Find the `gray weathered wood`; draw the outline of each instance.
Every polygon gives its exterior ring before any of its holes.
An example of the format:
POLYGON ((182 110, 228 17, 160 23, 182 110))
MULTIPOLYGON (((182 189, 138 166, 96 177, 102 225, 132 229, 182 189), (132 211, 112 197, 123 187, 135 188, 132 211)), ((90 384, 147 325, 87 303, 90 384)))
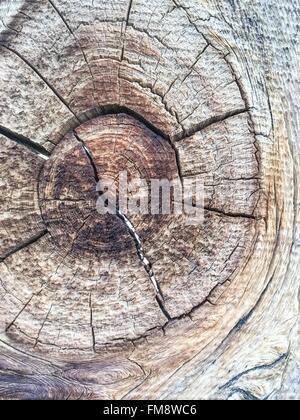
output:
POLYGON ((21 399, 109 398, 122 399, 296 399, 300 397, 299 303, 299 70, 300 66, 299 35, 300 4, 298 0, 132 0, 16 0, 1 0, 0 5, 0 338, 0 399, 21 399), (180 216, 149 217, 135 216, 133 220, 153 269, 160 291, 155 291, 146 267, 141 262, 132 236, 118 217, 100 217, 95 210, 97 179, 105 170, 113 174, 126 167, 132 175, 191 178, 202 175, 206 191, 204 224, 188 227, 180 216))

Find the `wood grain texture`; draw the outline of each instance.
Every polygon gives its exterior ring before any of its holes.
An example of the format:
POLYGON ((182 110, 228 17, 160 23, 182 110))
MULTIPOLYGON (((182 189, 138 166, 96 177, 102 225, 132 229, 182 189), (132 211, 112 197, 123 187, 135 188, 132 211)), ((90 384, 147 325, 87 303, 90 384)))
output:
POLYGON ((300 6, 298 1, 202 0, 60 0, 4 0, 0 2, 0 329, 0 399, 271 399, 296 399, 300 398, 299 307, 299 67, 299 30, 300 6), (120 217, 96 213, 97 181, 105 172, 115 176, 125 168, 131 176, 191 179, 201 176, 205 187, 205 219, 199 226, 188 226, 180 215, 135 215, 132 219, 152 268, 142 263, 134 238, 120 217), (155 275, 159 291, 151 284, 151 269, 155 275))

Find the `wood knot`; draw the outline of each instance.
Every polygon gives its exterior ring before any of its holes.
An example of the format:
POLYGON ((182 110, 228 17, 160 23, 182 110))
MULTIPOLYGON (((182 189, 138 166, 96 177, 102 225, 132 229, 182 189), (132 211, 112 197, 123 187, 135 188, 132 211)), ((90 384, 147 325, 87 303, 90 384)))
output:
MULTIPOLYGON (((0 132, 7 139, 1 143, 6 190, 3 214, 9 210, 10 218, 2 223, 2 231, 11 232, 0 247, 5 293, 2 323, 9 339, 27 344, 37 351, 68 352, 96 352, 105 346, 116 347, 161 332, 178 321, 192 318, 206 303, 215 304, 226 287, 243 269, 248 260, 255 239, 260 198, 260 157, 246 93, 238 75, 225 54, 212 44, 187 17, 186 10, 176 7, 161 14, 173 23, 165 26, 167 36, 161 36, 160 25, 149 15, 149 25, 138 18, 145 10, 133 13, 114 7, 114 2, 106 2, 104 6, 112 9, 104 15, 122 14, 109 27, 109 36, 104 36, 108 23, 97 20, 83 23, 87 16, 73 16, 76 30, 72 31, 56 7, 50 4, 54 38, 66 30, 64 41, 58 38, 53 45, 60 45, 60 53, 54 49, 46 56, 39 37, 30 38, 35 47, 28 51, 22 38, 33 31, 29 22, 22 22, 22 30, 9 33, 1 51, 5 66, 1 67, 0 79, 6 86, 0 132), (204 220, 196 225, 187 223, 184 214, 124 214, 117 205, 117 214, 100 214, 96 205, 104 191, 96 187, 105 176, 117 182, 121 172, 126 172, 129 180, 144 179, 147 187, 152 179, 180 180, 181 184, 201 178, 204 189, 204 220), (123 22, 121 34, 119 22, 123 22)), ((40 25, 46 15, 42 6, 36 7, 27 2, 35 24, 40 25)), ((116 202, 121 198, 117 188, 113 194, 116 202)), ((66 15, 75 12, 67 7, 66 15)))
MULTIPOLYGON (((128 231, 128 227, 117 214, 102 214, 96 209, 100 191, 96 189, 104 179, 113 183, 113 188, 118 196, 120 174, 126 176, 126 193, 133 195, 135 191, 128 191, 127 187, 137 181, 145 181, 148 187, 152 179, 172 181, 179 178, 176 161, 175 150, 168 141, 152 131, 139 121, 124 114, 99 117, 85 123, 64 137, 51 157, 46 163, 40 177, 39 195, 42 215, 53 240, 62 252, 74 255, 77 259, 94 258, 106 258, 105 254, 130 252, 135 249, 135 244, 128 231)), ((132 221, 142 241, 153 239, 171 218, 160 214, 151 216, 149 205, 146 214, 132 214, 132 221)), ((137 190, 136 201, 140 199, 141 190, 137 190)), ((118 201, 116 197, 115 202, 118 211, 118 201)))

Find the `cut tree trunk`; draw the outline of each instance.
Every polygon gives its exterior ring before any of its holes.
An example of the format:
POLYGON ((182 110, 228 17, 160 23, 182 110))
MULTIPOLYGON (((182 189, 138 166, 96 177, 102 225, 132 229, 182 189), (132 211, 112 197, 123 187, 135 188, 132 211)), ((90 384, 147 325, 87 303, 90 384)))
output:
POLYGON ((0 399, 295 399, 300 397, 299 298, 299 123, 300 66, 299 31, 300 5, 298 0, 94 0, 1 0, 0 5, 0 323, 0 399), (135 214, 130 219, 118 210, 117 215, 98 213, 96 205, 102 193, 95 187, 107 174, 114 180, 125 170, 130 179, 178 179, 182 182, 202 179, 205 190, 203 223, 189 224, 183 214, 135 214))

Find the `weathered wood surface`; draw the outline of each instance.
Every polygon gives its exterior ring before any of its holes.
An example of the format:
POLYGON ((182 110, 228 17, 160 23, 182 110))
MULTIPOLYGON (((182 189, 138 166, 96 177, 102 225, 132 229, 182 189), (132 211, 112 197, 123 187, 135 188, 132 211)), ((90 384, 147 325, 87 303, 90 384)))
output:
POLYGON ((61 399, 93 398, 156 399, 294 399, 300 397, 299 303, 299 56, 300 1, 196 0, 60 0, 1 0, 0 5, 0 266, 0 398, 61 399), (118 217, 99 215, 95 210, 97 178, 105 172, 115 175, 125 168, 133 176, 138 173, 146 178, 180 175, 182 179, 203 176, 206 191, 204 224, 187 227, 180 216, 135 216, 134 222, 160 288, 159 294, 150 282, 149 271, 141 264, 133 238, 118 217))

